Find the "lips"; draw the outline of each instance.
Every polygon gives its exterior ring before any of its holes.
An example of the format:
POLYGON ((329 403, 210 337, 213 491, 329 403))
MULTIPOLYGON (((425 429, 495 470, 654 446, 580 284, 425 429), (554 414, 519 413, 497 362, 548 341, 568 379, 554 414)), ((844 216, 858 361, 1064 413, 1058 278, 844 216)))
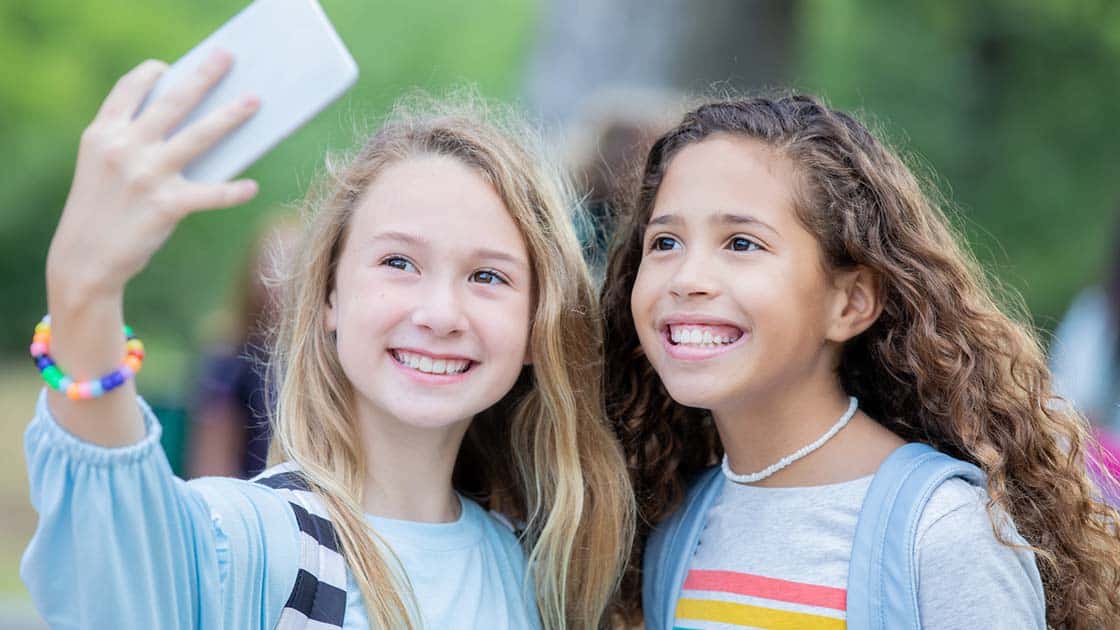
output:
POLYGON ((749 335, 749 331, 727 320, 700 315, 689 314, 670 317, 663 320, 659 328, 663 344, 668 355, 673 358, 688 361, 699 361, 715 357, 741 345, 749 335))

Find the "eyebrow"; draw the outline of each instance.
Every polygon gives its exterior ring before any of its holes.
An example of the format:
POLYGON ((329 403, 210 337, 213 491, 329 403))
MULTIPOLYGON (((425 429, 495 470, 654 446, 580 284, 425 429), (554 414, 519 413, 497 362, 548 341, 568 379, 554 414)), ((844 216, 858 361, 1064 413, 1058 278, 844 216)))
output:
POLYGON ((413 245, 422 246, 429 246, 431 242, 420 236, 398 231, 388 231, 375 234, 368 241, 373 242, 385 240, 389 240, 398 241, 413 245))
MULTIPOLYGON (((711 217, 711 222, 719 224, 750 225, 758 226, 769 230, 777 234, 779 233, 774 227, 756 217, 749 215, 725 212, 720 212, 711 217)), ((678 215, 670 213, 661 215, 646 222, 647 227, 657 225, 680 225, 683 221, 678 215)))
MULTIPOLYGON (((379 233, 370 238, 369 242, 388 240, 396 241, 419 247, 429 248, 433 245, 430 240, 422 236, 399 231, 388 231, 379 233)), ((527 268, 529 263, 522 258, 500 250, 482 247, 472 251, 472 257, 501 261, 527 268)))

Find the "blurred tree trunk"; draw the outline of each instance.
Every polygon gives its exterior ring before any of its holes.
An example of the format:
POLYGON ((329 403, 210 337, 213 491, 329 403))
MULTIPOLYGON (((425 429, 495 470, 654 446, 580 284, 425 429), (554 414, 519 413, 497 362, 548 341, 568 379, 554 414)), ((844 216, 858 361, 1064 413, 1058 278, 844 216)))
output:
POLYGON ((794 25, 796 2, 790 0, 545 0, 525 84, 527 104, 549 121, 568 122, 584 98, 602 89, 630 87, 692 92, 723 88, 746 89, 783 84, 789 77, 795 40, 794 25))

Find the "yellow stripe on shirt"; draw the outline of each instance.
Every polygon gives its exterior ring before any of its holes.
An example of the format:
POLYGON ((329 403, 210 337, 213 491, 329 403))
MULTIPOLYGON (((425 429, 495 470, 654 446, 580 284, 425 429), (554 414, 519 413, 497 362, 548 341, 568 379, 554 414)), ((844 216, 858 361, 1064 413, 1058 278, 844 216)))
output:
POLYGON ((678 602, 675 614, 678 619, 699 620, 765 628, 773 630, 845 630, 846 621, 837 618, 720 601, 689 599, 682 598, 678 602))

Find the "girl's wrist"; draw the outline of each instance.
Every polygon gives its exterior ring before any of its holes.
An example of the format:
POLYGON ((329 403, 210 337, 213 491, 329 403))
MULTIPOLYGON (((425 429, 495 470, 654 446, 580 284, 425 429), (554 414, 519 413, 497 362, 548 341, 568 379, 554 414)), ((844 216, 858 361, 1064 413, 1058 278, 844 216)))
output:
POLYGON ((47 280, 47 310, 56 321, 72 321, 79 318, 87 317, 94 312, 101 313, 112 312, 123 313, 123 287, 115 290, 111 287, 73 279, 64 279, 55 281, 47 280))
POLYGON ((112 280, 96 269, 80 264, 69 264, 48 255, 46 271, 46 281, 48 308, 50 312, 64 317, 67 312, 79 313, 97 305, 119 305, 123 302, 124 284, 112 280))

